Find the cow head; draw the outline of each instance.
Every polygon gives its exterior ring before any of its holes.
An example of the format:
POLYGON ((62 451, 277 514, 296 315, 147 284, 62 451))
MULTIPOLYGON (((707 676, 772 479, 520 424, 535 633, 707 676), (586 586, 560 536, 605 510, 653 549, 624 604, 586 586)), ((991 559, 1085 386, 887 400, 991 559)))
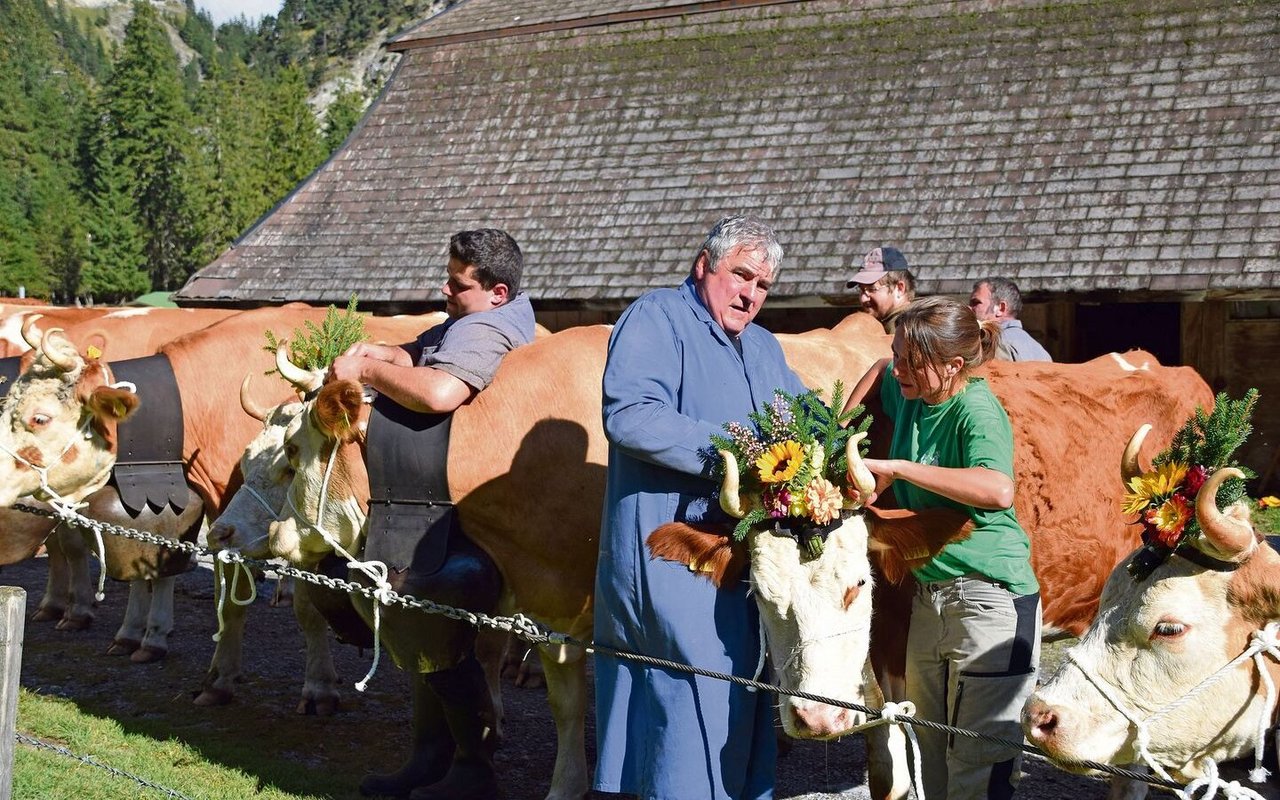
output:
POLYGON ((271 555, 267 545, 269 525, 284 516, 287 492, 295 473, 285 454, 285 440, 287 429, 306 409, 302 402, 290 402, 268 409, 259 408, 247 393, 251 376, 246 376, 241 388, 241 403, 246 413, 262 422, 264 428, 248 445, 240 459, 241 485, 210 528, 208 540, 212 550, 234 549, 251 558, 263 558, 271 555))
MULTIPOLYGON (((686 563, 718 585, 736 581, 749 560, 751 585, 764 625, 772 664, 782 688, 866 705, 869 696, 880 696, 868 664, 873 592, 872 557, 880 559, 881 572, 894 581, 902 577, 909 566, 935 555, 948 541, 968 535, 968 517, 946 509, 920 513, 866 509, 848 512, 826 529, 824 546, 814 549, 781 529, 752 528, 743 545, 735 545, 728 533, 674 522, 652 532, 647 542, 653 556, 686 563)), ((861 712, 784 695, 781 717, 785 731, 793 737, 827 739, 841 736, 867 720, 861 712)), ((721 491, 721 505, 730 513, 741 508, 735 484, 736 469, 726 456, 726 479, 721 491)), ((854 440, 846 451, 854 478, 869 479, 854 440)))
POLYGON ((368 419, 368 408, 360 385, 348 380, 326 384, 287 427, 284 442, 285 455, 294 475, 285 495, 288 516, 270 526, 270 548, 274 554, 299 565, 313 565, 334 549, 333 541, 350 553, 357 552, 368 515, 369 481, 362 450, 368 419))
POLYGON ((0 506, 11 506, 25 495, 45 496, 48 489, 69 500, 80 500, 106 484, 116 457, 116 425, 134 412, 139 402, 134 392, 112 386, 114 379, 107 364, 96 359, 82 357, 57 328, 38 336, 31 329, 32 318, 22 331, 34 350, 24 359, 24 372, 10 385, 0 408, 0 506))
MULTIPOLYGON (((1023 725, 1029 739, 1065 767, 1083 760, 1122 765, 1142 760, 1138 724, 1150 737, 1145 749, 1151 758, 1186 781, 1201 776, 1205 758, 1220 760, 1245 755, 1252 747, 1260 716, 1269 714, 1255 661, 1249 659, 1208 684, 1206 680, 1246 650, 1254 633, 1280 617, 1280 557, 1256 535, 1250 523, 1247 504, 1239 503, 1224 512, 1217 508, 1216 493, 1224 479, 1245 477, 1233 468, 1217 471, 1198 492, 1195 509, 1203 536, 1190 545, 1185 544, 1143 580, 1135 580, 1128 568, 1138 551, 1113 570, 1102 592, 1100 612, 1078 644, 1070 649, 1060 669, 1030 697, 1023 711, 1023 725), (1189 702, 1171 705, 1190 693, 1189 702)), ((1267 656, 1268 670, 1276 671, 1275 660, 1267 656)))

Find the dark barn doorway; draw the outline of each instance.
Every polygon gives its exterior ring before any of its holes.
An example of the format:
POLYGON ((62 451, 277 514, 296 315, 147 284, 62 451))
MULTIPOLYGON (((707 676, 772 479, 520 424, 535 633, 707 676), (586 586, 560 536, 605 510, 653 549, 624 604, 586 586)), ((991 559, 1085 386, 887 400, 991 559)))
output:
POLYGON ((1181 365, 1180 303, 1142 303, 1082 303, 1077 305, 1075 323, 1074 360, 1082 362, 1110 352, 1124 352, 1131 349, 1142 349, 1154 354, 1162 365, 1181 365))

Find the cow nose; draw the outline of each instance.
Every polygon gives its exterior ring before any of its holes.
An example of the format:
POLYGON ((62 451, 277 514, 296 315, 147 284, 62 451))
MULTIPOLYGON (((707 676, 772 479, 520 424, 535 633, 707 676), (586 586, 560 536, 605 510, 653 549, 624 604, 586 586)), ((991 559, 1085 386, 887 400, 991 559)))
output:
POLYGON ((216 550, 224 549, 230 547, 235 537, 235 529, 233 524, 215 523, 211 528, 208 535, 209 544, 211 549, 216 550))
POLYGON ((816 738, 828 738, 841 735, 856 723, 851 719, 851 712, 847 709, 820 703, 809 702, 791 706, 792 719, 797 729, 816 738))
POLYGON ((1029 737, 1032 741, 1040 743, 1052 739, 1058 727, 1059 719, 1055 710, 1040 700, 1031 699, 1025 710, 1026 725, 1029 737))

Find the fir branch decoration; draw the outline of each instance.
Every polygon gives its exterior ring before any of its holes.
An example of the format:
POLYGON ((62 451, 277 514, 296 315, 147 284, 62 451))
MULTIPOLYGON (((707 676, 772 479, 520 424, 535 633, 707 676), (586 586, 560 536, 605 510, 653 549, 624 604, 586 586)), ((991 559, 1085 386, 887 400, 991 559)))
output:
MULTIPOLYGON (((1237 467, 1250 479, 1256 477, 1256 473, 1236 461, 1235 454, 1252 432, 1251 418, 1259 398, 1258 389, 1250 389, 1241 400, 1231 400, 1225 392, 1216 396, 1212 413, 1208 413, 1200 406, 1174 435, 1169 448, 1157 455, 1153 461, 1155 466, 1177 463, 1192 466, 1200 465, 1209 474, 1226 467, 1237 467)), ((1245 480, 1229 479, 1220 488, 1218 496, 1219 506, 1230 506, 1246 496, 1245 480)))
MULTIPOLYGON (((311 370, 327 369, 334 360, 352 345, 368 339, 364 327, 364 315, 357 313, 357 296, 353 293, 345 310, 340 312, 335 306, 330 305, 320 327, 309 320, 304 322, 304 328, 295 328, 288 345, 290 361, 302 369, 311 370)), ((273 354, 283 342, 271 330, 267 330, 265 350, 273 354)), ((273 369, 265 374, 271 374, 278 371, 273 369)))

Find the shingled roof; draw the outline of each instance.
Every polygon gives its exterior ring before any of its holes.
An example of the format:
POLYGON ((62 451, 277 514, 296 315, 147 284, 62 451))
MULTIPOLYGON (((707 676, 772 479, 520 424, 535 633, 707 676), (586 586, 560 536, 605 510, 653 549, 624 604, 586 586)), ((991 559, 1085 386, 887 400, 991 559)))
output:
POLYGON ((398 70, 355 134, 332 159, 178 293, 184 303, 249 305, 281 301, 342 302, 356 289, 364 306, 404 307, 439 298, 445 241, 458 229, 493 225, 511 231, 527 253, 526 287, 537 304, 617 307, 650 288, 678 283, 707 227, 724 213, 756 209, 777 227, 788 254, 771 303, 811 304, 847 298, 848 265, 875 244, 893 243, 909 256, 923 292, 967 292, 975 278, 996 273, 1014 277, 1028 296, 1280 296, 1280 3, 1171 0, 1042 3, 724 0, 698 3, 650 0, 468 0, 399 37, 390 48, 404 52, 398 70))

